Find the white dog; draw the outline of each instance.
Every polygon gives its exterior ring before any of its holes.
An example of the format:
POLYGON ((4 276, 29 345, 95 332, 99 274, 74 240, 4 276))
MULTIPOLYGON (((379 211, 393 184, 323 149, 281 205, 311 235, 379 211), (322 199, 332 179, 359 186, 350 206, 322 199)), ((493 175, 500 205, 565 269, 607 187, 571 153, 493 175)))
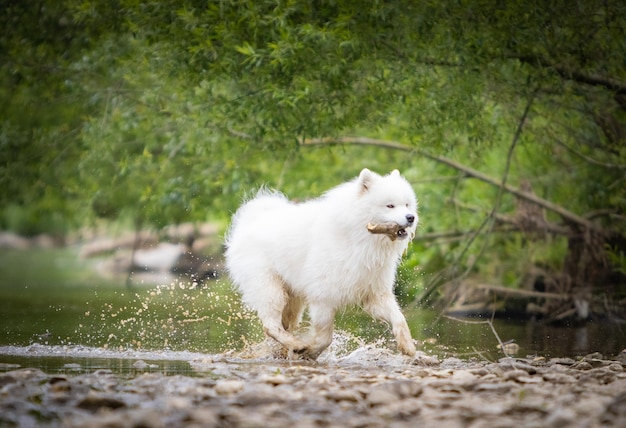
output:
POLYGON ((315 359, 331 344, 335 312, 348 304, 360 304, 369 314, 390 324, 399 350, 408 355, 415 355, 415 347, 407 324, 393 293, 397 265, 412 236, 418 221, 416 196, 410 185, 396 169, 384 177, 363 168, 358 178, 331 189, 320 198, 301 203, 293 203, 280 193, 262 190, 235 213, 226 240, 226 264, 234 284, 242 294, 243 301, 257 312, 266 334, 279 342, 291 352, 315 359), (369 233, 367 227, 368 223, 384 223, 395 222, 399 230, 395 236, 369 233), (293 333, 299 325, 306 305, 311 323, 310 331, 302 337, 296 337, 293 333))

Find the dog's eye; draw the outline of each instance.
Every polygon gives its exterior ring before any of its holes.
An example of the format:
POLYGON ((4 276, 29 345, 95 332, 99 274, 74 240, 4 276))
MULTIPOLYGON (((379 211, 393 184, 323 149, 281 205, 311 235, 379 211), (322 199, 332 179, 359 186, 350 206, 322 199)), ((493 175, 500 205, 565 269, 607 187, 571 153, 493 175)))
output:
POLYGON ((386 207, 392 209, 396 207, 392 204, 388 204, 387 206, 386 204, 386 207))

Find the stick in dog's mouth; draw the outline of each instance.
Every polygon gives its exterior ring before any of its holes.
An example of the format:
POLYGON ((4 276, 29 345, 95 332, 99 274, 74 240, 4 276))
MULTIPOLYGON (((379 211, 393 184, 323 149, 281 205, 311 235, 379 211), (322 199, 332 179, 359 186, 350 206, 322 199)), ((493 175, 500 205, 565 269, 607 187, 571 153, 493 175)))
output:
POLYGON ((393 241, 397 239, 405 239, 408 235, 406 228, 394 222, 388 222, 386 223, 368 223, 367 229, 370 233, 377 234, 385 234, 393 241))
POLYGON ((407 237, 408 235, 408 234, 405 228, 402 228, 397 231, 396 235, 398 239, 403 239, 407 237))

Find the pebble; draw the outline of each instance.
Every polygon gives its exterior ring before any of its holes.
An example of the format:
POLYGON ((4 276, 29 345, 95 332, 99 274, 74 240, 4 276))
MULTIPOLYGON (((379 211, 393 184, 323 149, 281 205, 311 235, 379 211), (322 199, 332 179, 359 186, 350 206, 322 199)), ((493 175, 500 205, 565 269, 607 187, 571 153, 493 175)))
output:
POLYGON ((433 367, 439 365, 439 361, 436 357, 425 355, 417 355, 414 359, 412 363, 412 364, 420 366, 433 367))
POLYGON ((91 393, 78 402, 77 407, 86 410, 90 411, 95 412, 99 410, 106 409, 113 410, 121 408, 126 407, 126 404, 120 399, 115 397, 109 396, 100 395, 95 393, 91 393))
POLYGON ((558 408, 551 413, 546 419, 545 424, 550 427, 560 428, 566 426, 571 426, 573 422, 576 418, 576 413, 572 409, 566 408, 558 408))
POLYGON ((157 371, 137 373, 130 377, 120 377, 107 370, 85 373, 48 374, 36 369, 7 367, 0 375, 0 426, 83 427, 151 427, 180 426, 193 427, 216 426, 292 427, 411 427, 415 426, 438 427, 542 426, 549 427, 626 427, 626 375, 621 361, 601 359, 594 355, 587 360, 522 358, 504 359, 496 363, 472 362, 449 358, 431 366, 416 363, 408 358, 399 366, 397 356, 392 356, 388 365, 384 364, 385 353, 377 353, 375 358, 359 356, 366 363, 294 365, 274 361, 267 365, 238 360, 234 364, 225 359, 206 361, 196 376, 167 376, 157 371))
POLYGON ((399 398, 399 396, 393 392, 385 389, 379 388, 374 388, 367 396, 367 400, 369 404, 373 406, 391 403, 397 401, 399 398))
POLYGON ((362 395, 360 392, 350 389, 335 389, 337 390, 328 391, 325 395, 326 398, 334 401, 339 402, 343 401, 352 402, 356 403, 362 400, 362 395))
POLYGON ((551 358, 550 361, 551 364, 557 364, 570 366, 575 364, 576 362, 574 359, 570 358, 551 358))
POLYGON ((504 373, 504 376, 503 376, 505 380, 517 380, 521 377, 525 377, 529 374, 523 370, 515 369, 504 373))
POLYGON ((467 387, 472 385, 477 382, 477 376, 473 373, 469 371, 465 370, 458 370, 454 371, 450 377, 450 381, 463 387, 467 387))
POLYGON ((547 373, 543 373, 542 376, 545 381, 555 384, 563 384, 574 383, 577 381, 575 377, 567 374, 559 373, 553 373, 549 372, 547 373))
POLYGON ((586 371, 584 370, 591 370, 593 367, 589 362, 585 361, 581 361, 576 363, 571 366, 574 369, 586 371))
POLYGON ((259 377, 259 381, 270 384, 275 385, 279 385, 283 384, 288 383, 288 382, 287 378, 283 375, 280 374, 276 375, 268 375, 264 374, 259 377))
POLYGON ((536 367, 524 361, 517 359, 509 358, 501 359, 498 365, 505 370, 522 370, 529 374, 534 374, 538 371, 536 367))
POLYGON ((231 395, 236 393, 242 390, 245 385, 243 381, 239 380, 220 380, 215 386, 215 391, 220 395, 231 395))

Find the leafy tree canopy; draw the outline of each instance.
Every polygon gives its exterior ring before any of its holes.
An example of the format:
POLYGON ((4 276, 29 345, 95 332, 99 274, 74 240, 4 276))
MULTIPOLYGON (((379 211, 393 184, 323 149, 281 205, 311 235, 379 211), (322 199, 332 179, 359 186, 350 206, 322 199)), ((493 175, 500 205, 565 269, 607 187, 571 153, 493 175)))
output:
MULTIPOLYGON (((626 3, 614 1, 495 2, 470 0, 442 4, 434 1, 227 1, 174 0, 163 2, 76 0, 28 2, 5 1, 0 17, 3 32, 0 38, 0 201, 4 214, 1 225, 33 233, 57 225, 59 216, 84 222, 86 214, 114 219, 127 212, 155 226, 177 221, 205 219, 207 215, 226 218, 248 189, 266 182, 300 198, 311 196, 339 181, 355 175, 363 165, 383 170, 400 166, 415 184, 423 206, 427 231, 477 228, 483 219, 475 210, 515 211, 517 199, 465 178, 467 174, 430 161, 443 155, 518 187, 526 181, 534 192, 574 213, 590 216, 613 233, 623 236, 626 207, 625 165, 626 63, 626 3), (401 151, 374 147, 303 147, 303 143, 350 136, 372 137, 401 144, 401 151)), ((548 213, 550 221, 560 221, 557 215, 548 213)))

